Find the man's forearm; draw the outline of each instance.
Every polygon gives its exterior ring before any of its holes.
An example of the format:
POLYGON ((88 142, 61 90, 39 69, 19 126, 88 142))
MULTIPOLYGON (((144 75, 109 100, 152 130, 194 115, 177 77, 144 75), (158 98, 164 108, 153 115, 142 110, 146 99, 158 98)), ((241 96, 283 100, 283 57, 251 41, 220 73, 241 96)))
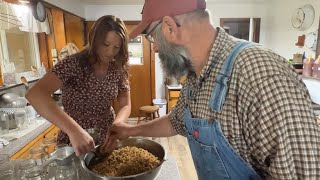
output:
POLYGON ((172 126, 168 115, 167 115, 160 118, 155 119, 146 123, 141 124, 134 127, 132 132, 133 136, 137 136, 156 137, 167 137, 177 135, 176 131, 174 130, 172 126))

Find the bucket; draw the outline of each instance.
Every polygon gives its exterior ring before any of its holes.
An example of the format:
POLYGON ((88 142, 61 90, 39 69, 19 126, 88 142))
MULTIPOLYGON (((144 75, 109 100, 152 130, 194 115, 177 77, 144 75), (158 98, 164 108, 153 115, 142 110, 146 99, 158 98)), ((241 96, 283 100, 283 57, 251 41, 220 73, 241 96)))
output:
POLYGON ((153 105, 158 106, 159 108, 159 113, 160 117, 165 116, 167 114, 167 110, 166 105, 167 107, 167 103, 166 99, 154 99, 153 101, 153 105))

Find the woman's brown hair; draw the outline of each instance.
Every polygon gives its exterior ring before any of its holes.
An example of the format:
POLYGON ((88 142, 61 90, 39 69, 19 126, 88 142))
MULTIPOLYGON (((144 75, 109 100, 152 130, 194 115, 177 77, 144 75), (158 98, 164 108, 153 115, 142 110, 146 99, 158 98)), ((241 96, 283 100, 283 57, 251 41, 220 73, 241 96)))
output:
POLYGON ((102 44, 105 38, 105 37, 109 31, 114 31, 120 36, 122 40, 122 44, 119 53, 115 56, 116 62, 116 66, 121 68, 123 72, 126 77, 124 78, 128 78, 128 33, 124 23, 121 19, 116 17, 112 15, 107 15, 99 18, 93 25, 89 32, 88 39, 88 43, 86 48, 80 52, 80 54, 85 56, 83 60, 81 61, 87 61, 87 62, 83 64, 87 64, 88 63, 88 59, 92 59, 95 61, 89 63, 93 64, 97 61, 98 57, 97 51, 98 47, 98 46, 102 44))

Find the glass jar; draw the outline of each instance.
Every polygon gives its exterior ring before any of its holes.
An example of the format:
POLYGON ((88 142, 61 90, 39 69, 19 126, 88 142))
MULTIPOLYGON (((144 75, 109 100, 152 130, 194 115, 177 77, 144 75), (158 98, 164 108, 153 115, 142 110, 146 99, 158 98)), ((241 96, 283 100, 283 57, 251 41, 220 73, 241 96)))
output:
POLYGON ((0 154, 0 179, 3 180, 12 180, 14 179, 13 174, 14 174, 14 170, 12 162, 10 160, 10 156, 7 154, 0 154))
POLYGON ((21 180, 25 179, 26 177, 26 171, 36 166, 36 161, 33 159, 28 159, 24 160, 19 163, 16 175, 16 179, 21 180))
POLYGON ((0 135, 3 134, 7 134, 9 131, 9 115, 7 113, 3 112, 0 111, 0 135))
POLYGON ((55 180, 73 180, 78 179, 77 169, 75 167, 74 162, 71 162, 67 164, 62 166, 63 165, 57 165, 56 167, 55 180))
POLYGON ((14 112, 14 116, 16 124, 19 130, 21 130, 26 129, 28 125, 27 120, 26 111, 23 109, 18 109, 14 112))
POLYGON ((37 147, 32 147, 30 150, 30 159, 34 159, 35 160, 37 165, 42 165, 49 157, 49 156, 45 150, 45 148, 41 146, 37 147))
POLYGON ((36 166, 26 171, 26 176, 25 176, 26 178, 24 179, 29 180, 46 180, 47 178, 46 172, 45 172, 41 166, 36 166))
POLYGON ((55 137, 48 137, 44 138, 42 142, 43 146, 45 149, 47 153, 48 154, 49 154, 54 151, 57 144, 57 141, 55 137))

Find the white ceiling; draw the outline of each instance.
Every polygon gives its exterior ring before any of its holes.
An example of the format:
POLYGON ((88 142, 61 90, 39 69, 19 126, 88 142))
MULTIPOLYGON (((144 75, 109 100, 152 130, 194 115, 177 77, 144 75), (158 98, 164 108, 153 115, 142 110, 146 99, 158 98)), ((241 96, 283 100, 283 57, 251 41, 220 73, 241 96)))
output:
MULTIPOLYGON (((142 5, 144 2, 144 0, 78 0, 81 2, 85 4, 92 4, 98 5, 96 4, 103 5, 142 5)), ((245 3, 251 2, 253 3, 257 3, 266 1, 268 0, 207 0, 208 3, 215 2, 221 2, 225 3, 228 2, 245 3)))

